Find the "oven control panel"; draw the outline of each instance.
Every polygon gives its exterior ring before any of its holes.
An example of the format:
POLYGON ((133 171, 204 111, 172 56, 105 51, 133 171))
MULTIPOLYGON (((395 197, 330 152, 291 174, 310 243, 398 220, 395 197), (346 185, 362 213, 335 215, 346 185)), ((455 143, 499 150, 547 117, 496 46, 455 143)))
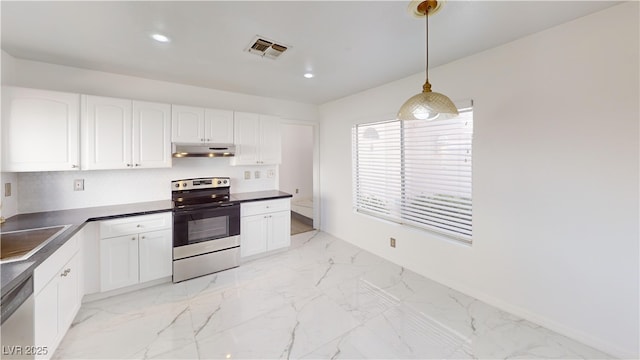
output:
POLYGON ((226 177, 214 177, 212 178, 202 178, 188 179, 178 180, 172 181, 171 185, 172 191, 177 191, 198 189, 217 188, 230 188, 230 178, 226 177))

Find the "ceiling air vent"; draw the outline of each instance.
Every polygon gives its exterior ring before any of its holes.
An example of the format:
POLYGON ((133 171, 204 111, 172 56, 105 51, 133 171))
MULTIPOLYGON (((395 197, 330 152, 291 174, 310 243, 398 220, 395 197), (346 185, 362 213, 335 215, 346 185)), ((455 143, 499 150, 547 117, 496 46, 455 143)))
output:
POLYGON ((272 59, 276 59, 285 52, 288 48, 288 46, 280 44, 261 36, 256 36, 247 48, 246 51, 253 54, 272 59))

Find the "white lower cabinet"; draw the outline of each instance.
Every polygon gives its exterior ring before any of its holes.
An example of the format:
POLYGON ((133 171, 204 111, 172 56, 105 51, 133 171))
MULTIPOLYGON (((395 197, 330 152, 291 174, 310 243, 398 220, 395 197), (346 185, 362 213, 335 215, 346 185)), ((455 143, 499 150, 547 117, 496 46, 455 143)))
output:
POLYGON ((103 239, 100 240, 101 291, 106 291, 139 283, 138 261, 138 234, 127 235, 103 239))
POLYGON ((285 199, 281 199, 244 203, 241 206, 241 257, 247 257, 290 246, 290 199, 285 199))
POLYGON ((164 230, 143 233, 139 235, 139 279, 141 283, 173 275, 172 274, 172 229, 164 230))
POLYGON ((34 291, 35 295, 34 308, 34 345, 40 348, 46 348, 37 358, 47 359, 51 357, 71 324, 80 307, 82 296, 81 252, 79 251, 83 236, 79 232, 34 270, 34 291))
POLYGON ((267 244, 266 240, 267 226, 268 222, 266 216, 260 215, 255 215, 253 216, 245 216, 241 218, 241 256, 244 257, 267 252, 267 244))
POLYGON ((286 211, 282 211, 269 214, 269 219, 267 232, 271 235, 267 237, 267 250, 277 249, 290 246, 290 237, 291 217, 290 210, 286 211))
POLYGON ((162 278, 172 275, 172 244, 171 213, 158 214, 138 216, 102 221, 100 225, 100 291, 103 292, 162 278))

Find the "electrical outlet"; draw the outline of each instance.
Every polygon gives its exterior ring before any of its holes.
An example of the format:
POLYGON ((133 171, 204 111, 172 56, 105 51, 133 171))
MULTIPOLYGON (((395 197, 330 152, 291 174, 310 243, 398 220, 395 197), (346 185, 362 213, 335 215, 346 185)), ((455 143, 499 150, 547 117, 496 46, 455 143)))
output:
POLYGON ((297 194, 299 193, 299 189, 297 187, 295 190, 296 195, 297 194))
POLYGON ((74 191, 84 191, 84 179, 75 179, 74 182, 74 191))
POLYGON ((392 237, 390 239, 390 246, 394 248, 396 247, 396 239, 392 237))
POLYGON ((273 169, 269 169, 268 171, 267 169, 267 178, 274 178, 275 176, 275 171, 273 169))
POLYGON ((244 171, 244 179, 247 180, 251 179, 251 172, 249 171, 244 171))
POLYGON ((5 183, 4 186, 4 196, 6 197, 10 197, 12 193, 11 184, 12 183, 5 183))
POLYGON ((254 177, 255 179, 259 179, 261 174, 260 175, 260 171, 255 171, 254 173, 254 177))

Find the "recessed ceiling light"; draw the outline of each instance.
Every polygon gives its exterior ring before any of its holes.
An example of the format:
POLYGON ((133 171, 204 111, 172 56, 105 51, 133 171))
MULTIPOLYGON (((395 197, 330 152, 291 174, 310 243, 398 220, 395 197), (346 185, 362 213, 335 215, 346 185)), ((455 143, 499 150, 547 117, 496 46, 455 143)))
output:
POLYGON ((303 75, 303 76, 308 79, 313 78, 314 76, 314 74, 309 72, 308 72, 303 75))
POLYGON ((151 37, 155 40, 159 42, 161 42, 165 43, 170 41, 170 40, 167 36, 160 34, 152 34, 151 37))

